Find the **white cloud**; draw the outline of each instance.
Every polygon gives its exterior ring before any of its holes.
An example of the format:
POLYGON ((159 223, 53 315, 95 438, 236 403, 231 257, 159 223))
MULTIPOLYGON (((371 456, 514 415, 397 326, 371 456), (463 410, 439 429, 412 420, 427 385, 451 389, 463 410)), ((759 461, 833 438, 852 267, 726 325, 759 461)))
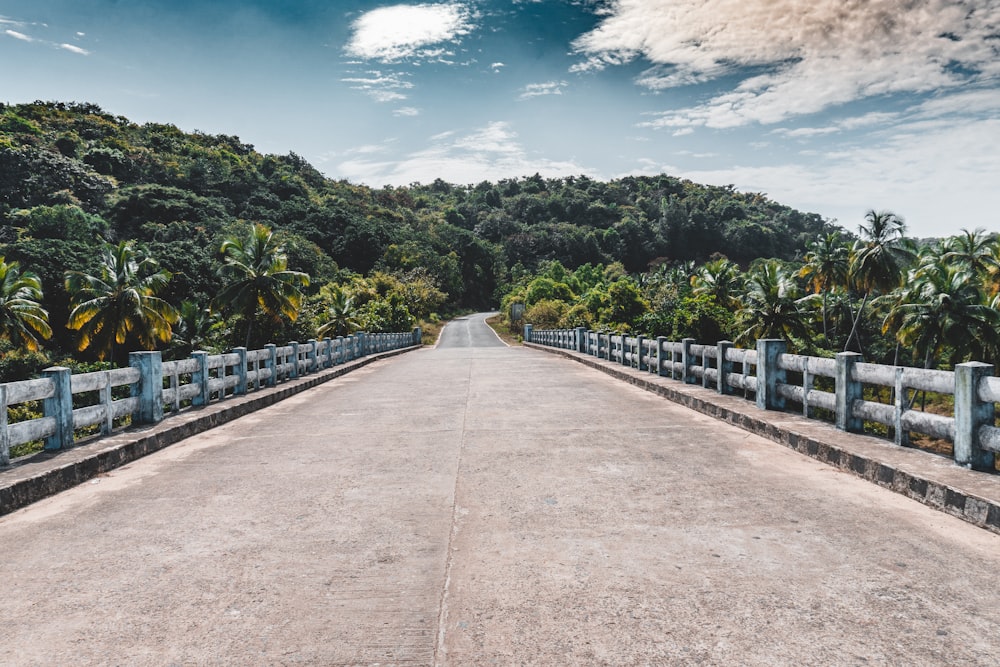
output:
POLYGON ((4 31, 6 35, 22 41, 29 42, 34 42, 35 40, 31 37, 23 33, 8 29, 4 31))
POLYGON ((499 72, 502 68, 506 66, 505 63, 501 62, 495 62, 490 65, 491 69, 495 72, 499 72))
POLYGON ((341 79, 342 82, 350 84, 352 89, 361 91, 373 98, 378 102, 391 102, 403 100, 408 97, 400 91, 414 88, 412 82, 405 80, 403 73, 387 73, 376 70, 366 72, 362 75, 341 79))
POLYGON ((430 183, 437 178, 454 183, 472 183, 484 180, 496 180, 507 177, 518 177, 536 173, 549 177, 582 174, 594 175, 593 171, 570 161, 557 161, 533 156, 517 141, 517 135, 507 122, 491 122, 485 126, 465 134, 449 131, 430 137, 430 147, 403 156, 396 160, 370 160, 358 159, 341 162, 331 175, 378 187, 386 185, 404 185, 416 182, 430 183))
POLYGON ((995 231, 1000 229, 1000 155, 985 137, 1000 136, 1000 119, 973 117, 943 120, 920 116, 920 108, 907 122, 868 135, 861 141, 842 150, 813 150, 787 162, 754 164, 752 155, 731 167, 705 170, 695 163, 671 164, 642 162, 633 173, 651 174, 665 172, 701 183, 732 184, 742 191, 761 192, 784 204, 838 219, 841 225, 854 231, 868 208, 889 209, 905 217, 911 234, 918 237, 951 235, 963 228, 982 226, 995 231))
POLYGON ((645 58, 652 67, 637 79, 640 84, 654 90, 702 82, 755 69, 734 88, 696 106, 667 112, 647 125, 654 127, 700 127, 729 128, 755 123, 772 124, 860 99, 895 93, 918 93, 953 88, 1000 75, 1000 61, 994 49, 996 26, 1000 24, 1000 3, 992 0, 740 0, 608 0, 606 16, 594 30, 579 37, 572 46, 583 59, 576 70, 597 69, 645 58))
POLYGON ((454 42, 473 31, 471 10, 459 3, 399 5, 383 7, 364 13, 352 24, 353 36, 345 48, 347 55, 366 60, 376 60, 387 63, 416 58, 438 58, 449 54, 444 48, 429 48, 444 43, 454 42))
POLYGON ((401 107, 393 111, 393 115, 399 117, 414 117, 420 115, 420 110, 416 108, 412 107, 401 107))
POLYGON ((565 81, 548 81, 550 82, 527 84, 523 89, 518 99, 524 100, 540 96, 557 95, 561 95, 564 88, 569 84, 565 81))
POLYGON ((90 55, 90 51, 77 46, 65 43, 62 43, 57 46, 62 49, 66 50, 79 55, 90 55))

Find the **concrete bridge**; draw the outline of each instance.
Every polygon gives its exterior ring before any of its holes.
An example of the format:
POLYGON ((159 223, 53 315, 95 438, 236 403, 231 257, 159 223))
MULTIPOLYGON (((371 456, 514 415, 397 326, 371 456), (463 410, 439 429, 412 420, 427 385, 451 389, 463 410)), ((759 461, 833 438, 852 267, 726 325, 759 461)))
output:
MULTIPOLYGON (((378 361, 1 518, 0 664, 8 665, 641 665, 996 665, 1000 660, 999 535, 565 358, 534 349, 505 347, 476 316, 449 324, 438 347, 378 361)), ((942 474, 955 494, 966 474, 993 479, 927 457, 895 464, 926 484, 942 474)), ((977 498, 995 491, 995 481, 978 483, 977 498)))

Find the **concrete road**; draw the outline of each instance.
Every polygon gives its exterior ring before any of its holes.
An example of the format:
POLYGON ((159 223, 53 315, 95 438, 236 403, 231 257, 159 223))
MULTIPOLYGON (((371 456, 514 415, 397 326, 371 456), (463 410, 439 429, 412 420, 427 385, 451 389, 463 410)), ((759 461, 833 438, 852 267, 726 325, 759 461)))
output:
POLYGON ((1000 602, 995 573, 1000 570, 1000 537, 553 355, 521 348, 438 347, 378 363, 148 457, 88 484, 1 518, 0 665, 56 665, 995 665, 1000 663, 1000 602))
POLYGON ((444 328, 437 344, 437 348, 466 348, 471 347, 478 348, 503 347, 507 346, 484 321, 497 313, 482 313, 458 318, 449 322, 444 328))

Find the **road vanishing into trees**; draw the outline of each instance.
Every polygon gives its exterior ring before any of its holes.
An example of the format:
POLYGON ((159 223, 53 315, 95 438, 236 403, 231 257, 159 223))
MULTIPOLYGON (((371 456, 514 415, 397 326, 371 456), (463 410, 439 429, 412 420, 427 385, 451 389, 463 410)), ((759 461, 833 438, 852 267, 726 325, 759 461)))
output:
POLYGON ((992 665, 1000 654, 1000 594, 1000 537, 553 354, 503 344, 485 334, 481 314, 448 324, 439 345, 375 363, 190 439, 0 519, 0 553, 5 590, 0 599, 0 663, 14 665, 642 665, 992 665))

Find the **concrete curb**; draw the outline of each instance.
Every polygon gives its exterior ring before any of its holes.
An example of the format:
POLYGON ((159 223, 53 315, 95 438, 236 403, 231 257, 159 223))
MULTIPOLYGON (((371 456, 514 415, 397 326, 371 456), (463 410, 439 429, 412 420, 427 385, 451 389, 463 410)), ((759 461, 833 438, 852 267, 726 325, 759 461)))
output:
POLYGON ((576 352, 526 342, 523 347, 555 354, 573 360, 679 404, 776 442, 805 455, 1000 535, 1000 476, 969 470, 955 465, 951 460, 920 450, 899 447, 878 438, 839 431, 829 424, 789 413, 759 411, 754 404, 739 397, 725 396, 699 386, 685 384, 576 352))
POLYGON ((243 396, 228 398, 201 408, 190 408, 155 425, 130 428, 106 437, 90 438, 68 449, 52 452, 43 452, 16 460, 0 472, 0 517, 44 498, 58 493, 194 435, 223 424, 339 377, 377 361, 423 348, 419 345, 372 355, 340 365, 243 396))

